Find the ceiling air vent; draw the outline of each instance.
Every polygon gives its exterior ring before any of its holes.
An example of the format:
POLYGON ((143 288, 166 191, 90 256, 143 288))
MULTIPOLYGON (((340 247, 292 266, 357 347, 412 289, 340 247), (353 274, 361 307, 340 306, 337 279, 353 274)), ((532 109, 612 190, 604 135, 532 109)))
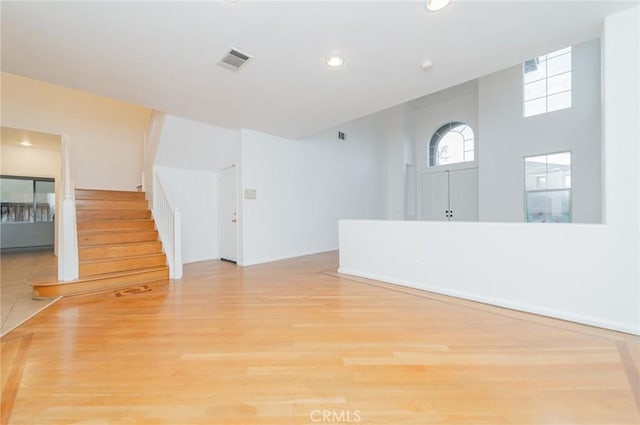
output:
POLYGON ((249 55, 233 48, 230 48, 222 57, 218 62, 218 64, 234 70, 238 70, 252 58, 249 55))

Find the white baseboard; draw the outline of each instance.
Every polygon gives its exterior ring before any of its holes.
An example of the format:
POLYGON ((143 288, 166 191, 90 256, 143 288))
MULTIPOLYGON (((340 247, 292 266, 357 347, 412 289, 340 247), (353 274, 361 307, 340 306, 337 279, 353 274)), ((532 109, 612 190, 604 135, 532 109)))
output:
POLYGON ((311 255, 324 253, 328 252, 337 251, 338 249, 337 247, 333 248, 296 253, 280 256, 269 257, 256 260, 243 261, 240 265, 244 267, 284 260, 296 258, 311 255))
POLYGON ((427 285, 386 276, 367 273, 345 268, 339 268, 338 273, 350 275, 384 282, 411 288, 478 302, 544 316, 611 330, 618 331, 634 335, 640 335, 640 329, 623 323, 615 322, 595 317, 574 314, 547 308, 543 306, 527 304, 523 304, 503 299, 480 296, 470 293, 451 290, 445 288, 427 285))
POLYGON ((218 260, 220 259, 219 255, 218 257, 212 256, 214 257, 206 256, 204 257, 189 258, 187 259, 183 258, 183 265, 188 264, 200 262, 214 260, 218 260))

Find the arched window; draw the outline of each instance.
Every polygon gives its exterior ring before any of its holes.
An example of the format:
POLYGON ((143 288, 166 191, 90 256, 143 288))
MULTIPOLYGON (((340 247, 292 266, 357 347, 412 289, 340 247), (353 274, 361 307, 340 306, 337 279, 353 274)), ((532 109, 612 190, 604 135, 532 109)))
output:
POLYGON ((474 159, 474 134, 472 129, 467 124, 460 122, 450 122, 439 128, 433 135, 429 144, 429 166, 433 166, 473 161, 474 159))

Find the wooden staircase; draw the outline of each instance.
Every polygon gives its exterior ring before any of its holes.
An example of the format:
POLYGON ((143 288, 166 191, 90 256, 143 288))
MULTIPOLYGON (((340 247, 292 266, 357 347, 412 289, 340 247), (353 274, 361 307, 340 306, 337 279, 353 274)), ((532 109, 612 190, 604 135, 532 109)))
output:
POLYGON ((114 289, 144 284, 166 284, 169 280, 167 261, 143 192, 110 191, 98 190, 76 189, 75 196, 78 242, 79 268, 79 277, 76 281, 33 284, 33 298, 48 298, 63 295, 70 295, 114 289))

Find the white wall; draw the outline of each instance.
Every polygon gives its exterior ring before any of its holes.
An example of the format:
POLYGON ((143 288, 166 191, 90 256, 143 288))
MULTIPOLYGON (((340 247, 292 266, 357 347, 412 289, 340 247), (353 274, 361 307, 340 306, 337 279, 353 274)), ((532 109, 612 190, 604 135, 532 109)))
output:
POLYGON ((217 188, 217 178, 215 172, 204 170, 198 170, 164 167, 156 166, 155 170, 158 174, 175 208, 179 209, 181 213, 182 233, 182 255, 183 263, 189 263, 219 258, 218 234, 217 188))
POLYGON ((432 291, 632 333, 640 335, 640 116, 640 6, 606 18, 603 36, 603 126, 604 185, 606 224, 557 224, 345 221, 340 221, 340 272, 377 279, 432 291))
POLYGON ((143 142, 151 111, 146 108, 2 72, 1 77, 2 126, 54 134, 69 135, 71 144, 72 172, 76 188, 134 190, 140 183, 143 160, 143 142))
POLYGON ((518 65, 479 79, 479 127, 482 135, 479 154, 479 221, 521 222, 525 219, 524 204, 524 156, 570 150, 572 154, 572 222, 577 223, 599 223, 601 219, 601 134, 600 41, 597 39, 573 46, 572 53, 572 90, 573 103, 572 108, 526 118, 522 118, 522 67, 518 65))
POLYGON ((406 164, 413 164, 413 140, 411 136, 411 129, 406 127, 409 121, 413 125, 413 109, 408 103, 384 111, 378 114, 379 120, 377 124, 380 128, 380 135, 386 144, 387 172, 387 195, 387 207, 386 218, 400 220, 405 219, 405 180, 406 164))
MULTIPOLYGON (((409 102, 379 112, 355 121, 356 125, 373 126, 376 133, 373 137, 383 144, 383 150, 379 153, 385 163, 386 174, 382 175, 384 180, 379 188, 381 195, 386 197, 386 211, 383 218, 396 220, 415 219, 415 207, 412 215, 407 208, 408 202, 415 202, 415 199, 408 200, 406 191, 407 165, 415 165, 414 107, 409 102)), ((381 168, 380 172, 385 173, 381 168)))
POLYGON ((145 198, 152 206, 154 192, 153 188, 154 180, 154 165, 155 161, 166 114, 159 111, 153 110, 151 113, 149 124, 145 134, 143 158, 142 185, 142 189, 145 193, 145 198))
POLYGON ((615 264, 610 265, 611 277, 607 283, 610 291, 618 297, 628 297, 635 306, 635 318, 636 330, 640 325, 640 243, 640 44, 640 5, 630 10, 614 15, 605 21, 603 55, 603 133, 604 203, 603 218, 614 241, 611 248, 626 263, 619 267, 615 264), (633 275, 629 270, 631 265, 636 270, 633 275))
POLYGON ((257 189, 257 200, 243 199, 241 212, 242 246, 240 264, 248 265, 336 249, 338 245, 338 220, 346 218, 385 218, 387 213, 386 185, 387 173, 387 137, 382 130, 388 119, 395 120, 399 117, 382 112, 302 139, 290 140, 248 130, 242 130, 242 188, 257 189), (338 129, 346 133, 346 140, 337 140, 338 129))
POLYGON ((175 207, 181 209, 182 219, 182 246, 183 262, 187 263, 219 258, 217 182, 217 170, 240 162, 240 153, 239 132, 173 116, 166 115, 163 120, 154 161, 154 168, 159 174, 171 200, 175 207))
POLYGON ((239 160, 238 130, 222 128, 170 115, 165 115, 159 143, 153 165, 190 169, 198 169, 216 171, 231 165, 239 160))
POLYGON ((388 110, 383 132, 380 134, 386 139, 387 175, 387 208, 386 217, 390 219, 404 219, 404 171, 405 163, 404 140, 404 107, 398 107, 388 110))
MULTIPOLYGON (((417 219, 417 179, 416 148, 415 117, 415 108, 410 104, 406 104, 404 110, 404 153, 403 184, 400 189, 404 192, 403 206, 404 212, 404 219, 411 220, 417 219)), ((387 218, 393 218, 392 214, 387 218)))

